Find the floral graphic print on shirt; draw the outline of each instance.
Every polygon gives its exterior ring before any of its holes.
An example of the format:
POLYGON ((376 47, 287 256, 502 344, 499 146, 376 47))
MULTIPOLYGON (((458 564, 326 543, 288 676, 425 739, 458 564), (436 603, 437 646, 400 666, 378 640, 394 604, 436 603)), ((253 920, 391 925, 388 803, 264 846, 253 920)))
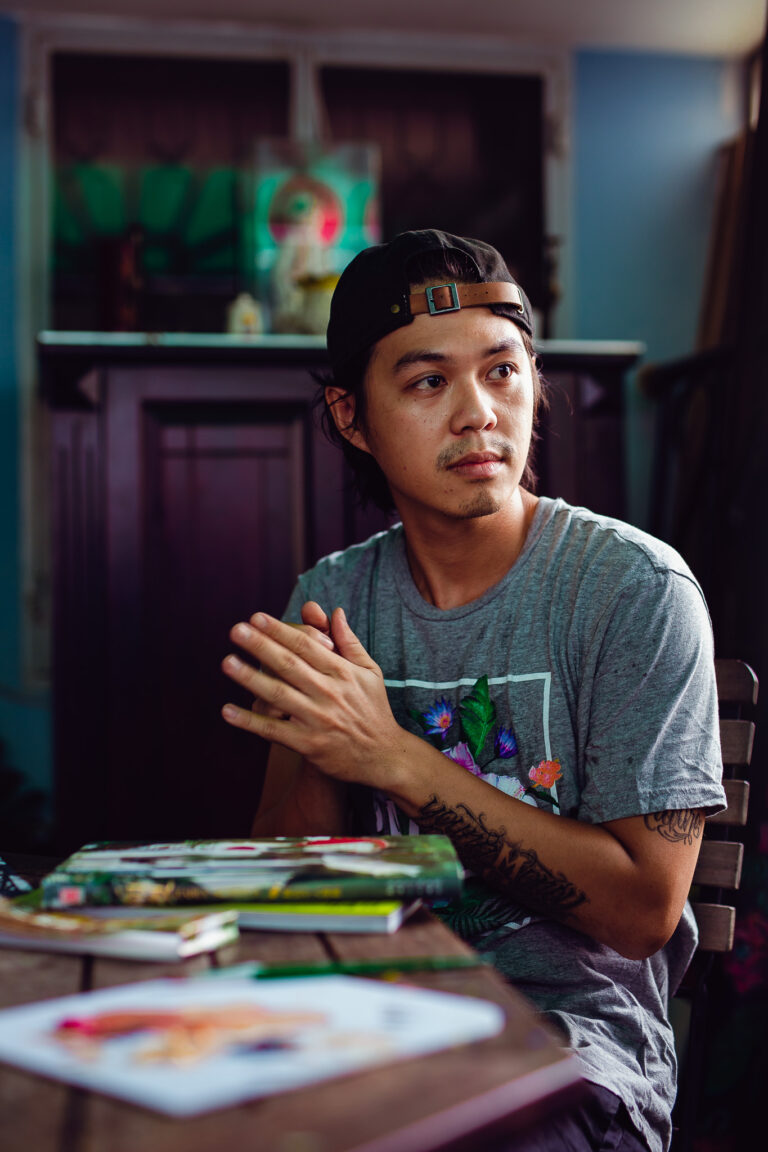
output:
MULTIPOLYGON (((445 690, 418 708, 408 703, 405 709, 411 727, 415 725, 420 735, 446 756, 486 782, 521 801, 558 813, 557 782, 564 775, 559 759, 546 755, 532 764, 521 765, 513 721, 508 715, 500 719, 487 674, 473 682, 451 685, 458 694, 450 698, 445 690)), ((526 911, 499 894, 493 893, 479 881, 468 881, 463 900, 436 910, 465 938, 485 937, 499 928, 520 928, 534 919, 526 911)), ((375 830, 392 834, 417 834, 420 827, 382 793, 375 793, 375 830)), ((410 698, 416 689, 423 700, 425 690, 449 687, 442 685, 386 683, 395 712, 394 690, 405 690, 410 698)), ((532 679, 528 677, 493 678, 493 684, 514 679, 532 679)), ((547 716, 542 716, 542 732, 548 733, 547 716)), ((548 693, 542 693, 542 712, 546 709, 548 693)))

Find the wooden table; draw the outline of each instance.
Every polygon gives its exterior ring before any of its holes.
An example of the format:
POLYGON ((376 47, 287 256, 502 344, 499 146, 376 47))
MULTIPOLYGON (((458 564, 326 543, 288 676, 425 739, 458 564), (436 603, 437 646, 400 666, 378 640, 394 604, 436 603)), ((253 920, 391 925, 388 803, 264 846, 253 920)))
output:
MULTIPOLYGON (((576 1099, 582 1088, 574 1058, 524 998, 486 965, 433 972, 411 972, 398 978, 417 985, 491 1000, 505 1008, 506 1029, 494 1038, 188 1119, 170 1118, 100 1095, 42 1079, 6 1065, 0 1065, 0 1142, 5 1152, 213 1152, 233 1149, 260 1152, 427 1152, 450 1145, 480 1152, 502 1133, 514 1132, 576 1099)), ((431 956, 472 955, 471 950, 427 910, 418 913, 394 935, 243 932, 240 941, 217 953, 170 965, 0 949, 0 1008, 148 978, 198 974, 213 964, 232 964, 254 959, 275 963, 336 959, 393 958, 431 956)))

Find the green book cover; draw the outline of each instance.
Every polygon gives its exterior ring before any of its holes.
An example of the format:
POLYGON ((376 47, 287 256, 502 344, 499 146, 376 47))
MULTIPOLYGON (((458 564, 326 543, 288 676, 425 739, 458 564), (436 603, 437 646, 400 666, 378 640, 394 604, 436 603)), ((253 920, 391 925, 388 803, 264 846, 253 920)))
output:
POLYGON ((450 839, 440 835, 406 836, 318 837, 279 837, 266 839, 188 841, 168 843, 91 843, 72 855, 41 882, 43 907, 70 908, 82 905, 162 905, 288 901, 365 901, 381 899, 443 901, 455 898, 460 892, 464 872, 450 839))

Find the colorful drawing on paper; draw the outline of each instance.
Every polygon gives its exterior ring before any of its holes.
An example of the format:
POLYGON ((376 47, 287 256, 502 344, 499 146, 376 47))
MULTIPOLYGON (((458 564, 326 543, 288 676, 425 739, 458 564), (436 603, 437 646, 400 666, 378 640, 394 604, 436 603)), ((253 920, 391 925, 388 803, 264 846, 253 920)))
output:
POLYGON ((414 987, 346 977, 312 977, 261 982, 235 976, 210 980, 161 980, 128 985, 0 1011, 0 1059, 34 1072, 131 1101, 170 1115, 193 1115, 401 1059, 413 1057, 498 1034, 504 1026, 504 1013, 497 1005, 481 1000, 414 987))

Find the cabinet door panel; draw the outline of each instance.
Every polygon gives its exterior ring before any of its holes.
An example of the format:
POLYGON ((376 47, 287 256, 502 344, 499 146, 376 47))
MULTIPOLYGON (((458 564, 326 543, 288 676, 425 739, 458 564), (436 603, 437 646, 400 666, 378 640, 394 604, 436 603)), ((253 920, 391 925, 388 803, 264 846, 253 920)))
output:
POLYGON ((196 392, 187 382, 177 401, 169 397, 168 385, 157 375, 131 394, 122 390, 107 400, 109 539, 108 803, 105 818, 110 837, 197 837, 247 834, 260 794, 266 749, 261 740, 228 727, 220 717, 220 706, 230 698, 248 707, 251 698, 222 675, 220 662, 231 648, 230 626, 260 609, 280 616, 298 573, 312 562, 321 521, 326 520, 325 536, 344 525, 342 476, 326 472, 326 487, 317 485, 318 458, 326 451, 312 417, 311 384, 281 392, 279 379, 268 390, 232 380, 196 392))
MULTIPOLYGON (((222 608, 240 615, 258 608, 280 614, 297 572, 306 568, 307 524, 305 463, 311 451, 303 411, 297 409, 274 413, 259 406, 232 414, 231 421, 208 426, 204 408, 183 415, 150 407, 145 412, 145 440, 149 483, 145 497, 145 527, 148 545, 148 560, 163 588, 165 602, 171 606, 179 593, 196 595, 195 609, 206 617, 222 608)), ((154 598, 152 583, 146 591, 154 598)))
POLYGON ((233 624, 259 608, 280 615, 297 573, 306 566, 307 521, 305 463, 312 451, 304 412, 298 407, 275 411, 264 405, 231 411, 148 406, 144 412, 144 563, 140 597, 145 623, 139 674, 147 742, 145 788, 153 803, 132 817, 132 827, 158 809, 157 834, 165 837, 173 827, 180 836, 245 834, 258 798, 264 753, 262 742, 226 727, 219 714, 221 703, 233 697, 246 706, 250 698, 233 687, 220 671, 220 661, 232 646, 227 634, 233 624))

